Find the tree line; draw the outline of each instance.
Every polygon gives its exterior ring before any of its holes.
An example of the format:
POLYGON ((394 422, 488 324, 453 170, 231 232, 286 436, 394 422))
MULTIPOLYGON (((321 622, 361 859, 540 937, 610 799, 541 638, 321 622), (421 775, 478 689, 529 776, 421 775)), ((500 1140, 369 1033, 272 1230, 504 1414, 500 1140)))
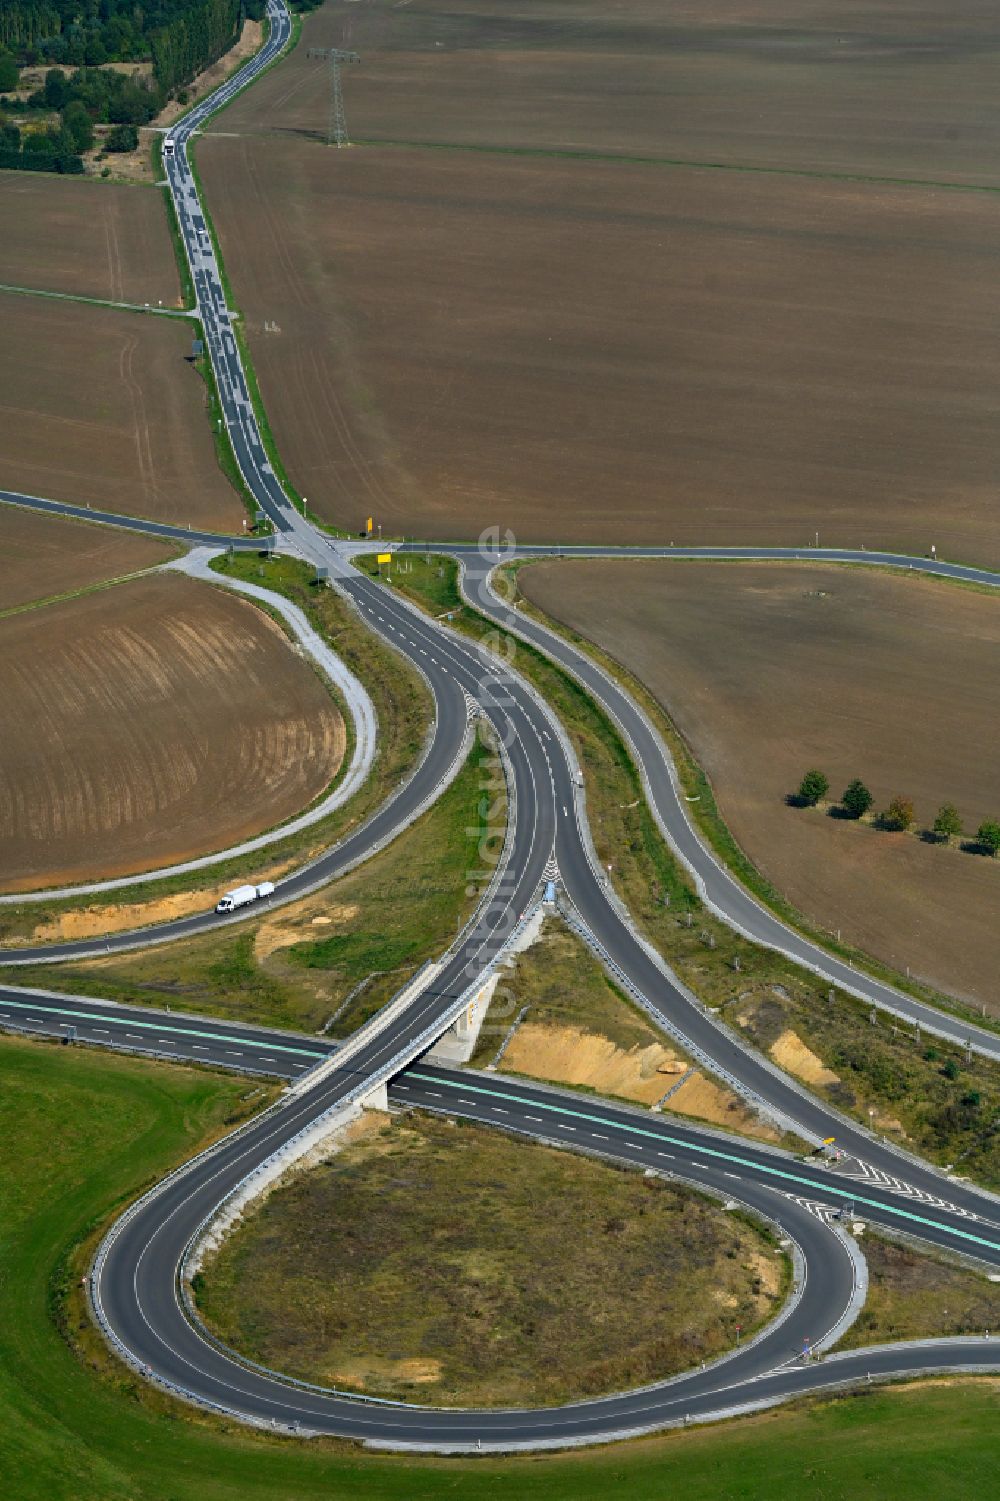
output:
POLYGON ((114 124, 104 144, 107 150, 120 152, 135 149, 138 143, 138 126, 148 122, 159 109, 158 96, 118 72, 84 68, 69 76, 61 68, 48 69, 42 86, 26 99, 2 99, 4 111, 0 116, 0 168, 79 173, 83 171, 82 153, 91 149, 95 143, 94 123, 98 121, 114 124), (59 123, 40 129, 22 129, 17 122, 19 116, 30 116, 40 111, 59 114, 59 123))
MULTIPOLYGON (((886 808, 873 819, 876 826, 888 830, 903 832, 910 830, 916 821, 913 801, 902 795, 895 795, 886 808)), ((964 834, 963 822, 957 808, 952 802, 945 802, 940 807, 930 828, 924 830, 925 837, 937 843, 945 843, 964 834)), ((864 818, 874 806, 874 796, 861 780, 856 778, 849 783, 837 805, 844 816, 857 820, 864 818)), ((820 769, 812 768, 805 773, 792 800, 799 806, 815 806, 826 799, 830 784, 827 775, 820 769)), ((980 824, 975 835, 975 846, 993 857, 1000 853, 1000 821, 987 819, 980 824)))
MULTIPOLYGON (((84 99, 92 118, 141 125, 158 112, 165 100, 234 44, 246 15, 261 16, 264 0, 164 0, 142 7, 129 0, 106 0, 81 6, 78 0, 54 0, 42 6, 30 0, 9 0, 0 9, 0 90, 16 88, 18 67, 48 64, 55 69, 74 69, 69 87, 84 99), (107 62, 151 62, 153 77, 144 79, 98 70, 107 62)), ((59 107, 39 91, 24 104, 7 98, 5 109, 59 107)))
POLYGON ((185 102, 184 86, 237 40, 245 15, 260 17, 265 0, 157 0, 143 7, 130 0, 45 0, 1 0, 0 15, 0 168, 82 173, 81 153, 93 147, 95 122, 114 125, 106 144, 111 152, 135 149, 138 127, 153 119, 173 93, 185 102), (46 71, 43 86, 24 99, 8 94, 18 86, 20 67, 41 63, 53 64, 46 71), (134 78, 100 64, 119 61, 151 61, 152 76, 134 78), (23 130, 16 118, 57 111, 60 124, 23 130))
POLYGON ((0 7, 0 50, 9 53, 23 65, 54 64, 73 68, 96 67, 111 61, 152 61, 158 87, 167 95, 225 52, 235 39, 245 16, 261 17, 265 0, 150 0, 140 5, 134 0, 4 0, 0 7))

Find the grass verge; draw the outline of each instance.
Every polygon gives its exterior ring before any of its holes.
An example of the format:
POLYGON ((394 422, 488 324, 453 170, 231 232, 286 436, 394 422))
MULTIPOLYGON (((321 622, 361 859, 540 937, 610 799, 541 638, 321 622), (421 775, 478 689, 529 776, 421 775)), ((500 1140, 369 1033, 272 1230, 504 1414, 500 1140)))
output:
MULTIPOLYGON (((478 640, 510 640, 515 664, 557 712, 575 748, 585 775, 588 812, 597 852, 641 931, 660 951, 687 986, 705 1002, 745 1029, 747 1040, 767 1050, 779 1044, 779 1062, 816 1093, 861 1122, 885 1130, 939 1164, 957 1164, 991 1187, 1000 1186, 1000 1066, 942 1043, 929 1047, 924 1039, 884 1018, 871 1019, 868 1008, 775 952, 749 943, 704 909, 687 876, 667 846, 646 802, 639 774, 616 727, 574 679, 533 647, 511 638, 460 600, 454 560, 414 556, 412 572, 394 571, 392 585, 437 616, 450 609, 456 629, 478 640)), ((360 557, 359 564, 369 574, 378 572, 372 560, 360 557)))
MULTIPOLYGON (((240 497, 246 510, 249 526, 254 526, 259 508, 258 504, 248 487, 238 464, 225 424, 223 410, 211 361, 206 354, 196 359, 194 363, 206 386, 206 400, 217 464, 227 480, 240 497)), ((273 531, 273 524, 268 520, 256 529, 260 536, 273 531)), ((197 336, 203 339, 203 331, 200 323, 196 323, 197 336)))
MULTIPOLYGON (((188 152, 188 161, 198 192, 204 219, 210 235, 228 307, 235 315, 232 320, 232 327, 246 379, 248 392, 265 453, 284 491, 300 513, 306 514, 306 508, 301 495, 291 480, 270 426, 266 408, 261 395, 255 368, 233 289, 229 279, 215 227, 207 206, 207 199, 197 166, 193 146, 188 152)), ((323 523, 312 516, 313 524, 334 536, 348 536, 346 532, 323 523)), ((227 449, 232 453, 227 430, 222 428, 227 449)), ((293 46, 302 27, 299 21, 298 31, 294 33, 293 46)))
POLYGON ((483 1024, 472 1060, 477 1065, 488 1063, 520 1011, 526 1007, 525 1017, 542 1026, 578 1028, 605 1039, 616 1051, 625 1052, 663 1040, 646 1016, 619 990, 582 943, 559 919, 547 919, 537 942, 515 956, 510 968, 505 968, 483 1024))
POLYGON ((651 1501, 679 1492, 688 1501, 801 1501, 882 1501, 889 1490, 912 1501, 952 1501, 996 1488, 998 1383, 981 1381, 882 1391, 770 1413, 756 1419, 569 1455, 454 1461, 366 1455, 349 1445, 272 1439, 191 1412, 136 1381, 109 1357, 95 1335, 80 1335, 79 1311, 65 1291, 80 1267, 79 1246, 96 1235, 112 1211, 216 1131, 247 1085, 201 1072, 0 1038, 0 1110, 5 1148, 0 1167, 4 1274, 0 1281, 0 1469, 17 1501, 260 1501, 293 1496, 299 1501, 439 1501, 442 1494, 478 1501, 504 1496, 516 1501, 606 1501, 609 1495, 651 1501), (59 1330, 83 1342, 82 1359, 59 1330))
POLYGON ((865 1305, 859 1317, 840 1342, 838 1348, 853 1348, 892 1341, 994 1332, 1000 1327, 1000 1286, 988 1281, 983 1271, 975 1271, 948 1257, 912 1247, 868 1230, 860 1241, 869 1269, 869 1287, 865 1305))

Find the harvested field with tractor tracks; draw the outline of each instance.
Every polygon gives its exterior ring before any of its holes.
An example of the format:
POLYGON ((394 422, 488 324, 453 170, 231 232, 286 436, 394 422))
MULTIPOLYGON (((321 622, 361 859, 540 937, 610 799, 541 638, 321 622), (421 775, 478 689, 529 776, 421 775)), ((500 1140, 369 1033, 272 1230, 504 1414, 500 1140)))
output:
POLYGON ((0 247, 0 283, 123 302, 180 305, 180 288, 163 195, 159 190, 106 183, 97 184, 78 178, 13 171, 0 173, 0 223, 4 224, 0 247))
POLYGON ((562 562, 522 567, 519 585, 531 602, 599 645, 636 675, 664 706, 709 776, 723 816, 739 843, 773 886, 815 922, 865 951, 946 991, 998 1012, 995 979, 1000 952, 996 915, 1000 894, 1000 862, 953 847, 937 848, 916 834, 891 833, 785 803, 807 769, 816 765, 829 775, 832 799, 857 775, 872 789, 877 813, 898 793, 914 799, 917 831, 928 828, 942 802, 955 802, 970 837, 984 819, 1000 817, 1000 770, 993 752, 1000 702, 996 663, 1000 642, 1000 601, 985 594, 913 576, 835 567, 654 562, 562 562))
POLYGON ((217 464, 207 405, 207 389, 201 376, 189 362, 193 330, 186 322, 72 303, 0 294, 3 336, 0 342, 0 421, 4 431, 3 488, 165 522, 230 532, 239 531, 245 508, 217 464))
POLYGON ((325 146, 325 74, 301 46, 223 116, 197 153, 276 440, 293 481, 321 517, 353 530, 373 513, 386 534, 471 538, 495 522, 529 541, 805 543, 882 546, 981 560, 996 558, 1000 534, 993 498, 1000 476, 995 346, 1000 317, 995 159, 978 146, 1000 138, 1000 111, 985 84, 1000 25, 971 3, 925 12, 906 4, 844 15, 805 32, 787 2, 669 14, 649 3, 610 18, 589 0, 533 7, 429 0, 410 6, 327 7, 305 21, 305 41, 358 47, 365 62, 343 76, 355 150, 331 153, 325 146))
POLYGON ((80 522, 58 516, 3 506, 0 513, 3 543, 3 563, 0 572, 0 615, 30 603, 81 589, 168 561, 176 551, 171 545, 148 536, 80 522))
POLYGON ((0 743, 0 867, 6 892, 123 875, 210 852, 271 827, 306 807, 335 777, 345 749, 345 730, 339 711, 315 671, 292 651, 281 629, 256 607, 210 586, 167 572, 13 616, 0 623, 0 693, 7 729, 0 743))

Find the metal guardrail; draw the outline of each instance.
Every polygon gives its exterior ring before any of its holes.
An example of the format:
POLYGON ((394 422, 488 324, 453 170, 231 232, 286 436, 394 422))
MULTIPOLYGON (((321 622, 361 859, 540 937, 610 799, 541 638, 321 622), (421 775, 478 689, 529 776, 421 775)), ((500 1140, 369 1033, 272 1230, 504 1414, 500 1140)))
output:
MULTIPOLYGON (((359 1100, 383 1083, 420 1052, 452 1025, 534 915, 537 903, 512 928, 489 962, 446 1011, 407 1044, 393 1058, 293 1136, 250 1173, 245 1175, 202 1221, 189 1240, 178 1271, 182 1284, 193 1248, 199 1244, 209 1227, 256 1178, 263 1178, 276 1155, 294 1160, 295 1152, 288 1151, 319 1132, 336 1116, 350 1110, 359 1100)), ((110 1347, 134 1371, 184 1399, 211 1410, 234 1414, 263 1428, 302 1433, 300 1426, 249 1418, 241 1411, 203 1399, 198 1394, 158 1376, 127 1347, 110 1323, 103 1306, 100 1284, 109 1253, 123 1231, 141 1210, 192 1167, 285 1106, 281 1100, 164 1178, 138 1200, 112 1225, 99 1246, 87 1281, 88 1299, 95 1321, 110 1347)), ((500 741, 499 752, 507 786, 508 814, 504 843, 496 869, 471 918, 441 960, 442 964, 459 949, 470 927, 489 906, 508 870, 516 822, 516 790, 505 748, 500 741)))

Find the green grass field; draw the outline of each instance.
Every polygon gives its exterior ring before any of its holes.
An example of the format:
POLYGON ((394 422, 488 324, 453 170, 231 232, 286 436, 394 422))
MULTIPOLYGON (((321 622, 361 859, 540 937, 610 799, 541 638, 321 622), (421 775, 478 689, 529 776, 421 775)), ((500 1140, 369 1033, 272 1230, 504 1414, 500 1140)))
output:
POLYGON ((373 1457, 345 1446, 263 1439, 195 1417, 119 1374, 99 1376, 77 1356, 57 1328, 68 1254, 126 1197, 189 1153, 237 1107, 247 1084, 196 1071, 0 1038, 0 1412, 0 1478, 11 1501, 430 1501, 521 1501, 659 1501, 676 1494, 688 1501, 883 1501, 888 1494, 915 1501, 942 1501, 995 1493, 1000 1482, 998 1383, 979 1382, 865 1394, 714 1428, 565 1456, 459 1462, 373 1457))

